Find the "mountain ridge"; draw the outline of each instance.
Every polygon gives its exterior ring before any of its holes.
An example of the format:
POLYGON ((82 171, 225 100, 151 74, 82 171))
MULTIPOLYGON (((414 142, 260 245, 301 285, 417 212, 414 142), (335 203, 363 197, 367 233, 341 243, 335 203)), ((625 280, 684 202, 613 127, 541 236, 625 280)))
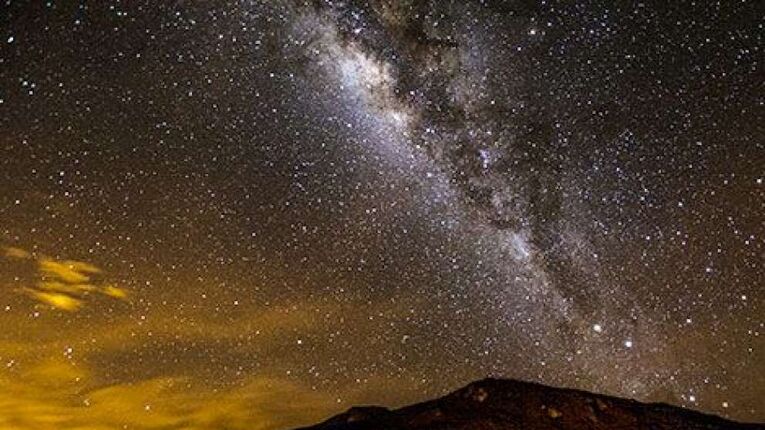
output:
POLYGON ((669 429, 742 430, 765 430, 765 424, 735 422, 721 417, 663 403, 644 403, 634 400, 593 393, 577 389, 552 387, 537 383, 508 379, 485 378, 472 383, 442 397, 393 410, 377 406, 354 407, 319 424, 295 430, 502 430, 526 429, 531 430, 564 429, 621 429, 625 430, 640 429, 660 430, 669 429))

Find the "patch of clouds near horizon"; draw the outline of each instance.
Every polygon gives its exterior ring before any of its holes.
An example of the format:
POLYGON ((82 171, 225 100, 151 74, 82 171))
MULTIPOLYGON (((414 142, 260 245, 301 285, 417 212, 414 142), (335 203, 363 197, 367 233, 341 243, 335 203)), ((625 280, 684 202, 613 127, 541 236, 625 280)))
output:
POLYGON ((106 386, 93 385, 87 368, 60 359, 42 361, 28 370, 13 374, 5 373, 0 376, 0 427, 9 430, 80 430, 85 429, 112 430, 128 428, 142 430, 177 428, 192 430, 234 429, 269 430, 309 424, 337 411, 338 407, 334 399, 288 380, 266 376, 250 378, 237 387, 224 390, 207 387, 193 378, 181 377, 162 377, 106 386))

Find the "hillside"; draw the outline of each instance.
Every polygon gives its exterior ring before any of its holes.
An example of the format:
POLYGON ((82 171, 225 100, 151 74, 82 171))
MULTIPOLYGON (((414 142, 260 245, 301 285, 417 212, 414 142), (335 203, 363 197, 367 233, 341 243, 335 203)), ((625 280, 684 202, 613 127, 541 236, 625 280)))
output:
POLYGON ((315 426, 302 430, 421 430, 496 430, 599 429, 649 429, 653 430, 674 429, 765 429, 765 425, 737 423, 714 416, 664 404, 649 404, 576 390, 556 388, 523 381, 495 379, 485 379, 471 384, 444 397, 395 410, 378 407, 357 407, 315 426))

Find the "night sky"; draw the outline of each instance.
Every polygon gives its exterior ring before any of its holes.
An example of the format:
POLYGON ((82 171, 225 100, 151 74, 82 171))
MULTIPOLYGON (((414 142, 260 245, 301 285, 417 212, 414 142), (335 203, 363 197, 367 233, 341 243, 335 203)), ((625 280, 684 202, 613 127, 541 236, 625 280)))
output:
POLYGON ((662 401, 745 421, 765 421, 765 216, 765 81, 762 67, 765 5, 762 1, 630 2, 312 0, 28 2, 1 0, 0 21, 0 427, 11 429, 276 429, 314 422, 361 402, 397 406, 438 396, 484 376, 511 377, 650 401, 662 401))

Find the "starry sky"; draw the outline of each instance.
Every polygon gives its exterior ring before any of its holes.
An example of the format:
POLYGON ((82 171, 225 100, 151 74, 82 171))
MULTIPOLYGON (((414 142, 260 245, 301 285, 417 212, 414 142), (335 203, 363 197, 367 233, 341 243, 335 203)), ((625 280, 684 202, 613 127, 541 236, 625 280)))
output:
POLYGON ((650 401, 662 401, 745 421, 765 421, 764 303, 765 297, 765 105, 762 68, 765 7, 758 1, 688 2, 429 0, 51 1, 1 1, 0 12, 0 427, 14 429, 274 429, 309 424, 361 402, 397 406, 434 397, 486 376, 511 377, 650 401))

